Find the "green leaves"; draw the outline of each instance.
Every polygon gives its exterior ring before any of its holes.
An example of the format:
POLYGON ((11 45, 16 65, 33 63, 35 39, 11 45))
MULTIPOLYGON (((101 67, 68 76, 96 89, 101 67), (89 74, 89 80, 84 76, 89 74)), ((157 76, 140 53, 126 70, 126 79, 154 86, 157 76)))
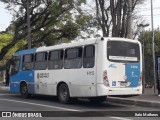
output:
MULTIPOLYGON (((144 44, 145 52, 146 56, 148 53, 148 55, 152 55, 152 31, 143 31, 140 35, 138 39, 139 39, 139 40, 142 44, 143 46, 144 44)), ((158 54, 160 54, 160 30, 158 29, 157 28, 154 32, 155 38, 154 37, 155 45, 155 52, 158 54)))
POLYGON ((13 35, 9 34, 1 34, 0 37, 0 50, 5 46, 10 43, 10 42, 13 38, 13 35))
MULTIPOLYGON (((29 1, 30 9, 30 20, 32 44, 32 47, 39 47, 40 43, 43 42, 47 45, 51 46, 52 45, 60 43, 60 41, 67 42, 68 42, 80 36, 81 36, 81 32, 88 34, 88 37, 90 37, 92 33, 93 35, 93 31, 90 27, 97 26, 95 21, 92 16, 85 14, 80 13, 76 8, 81 9, 81 5, 86 3, 86 0, 31 0, 29 1)), ((10 32, 14 33, 12 36, 12 40, 11 40, 4 44, 2 44, 0 58, 1 61, 4 58, 10 48, 11 50, 13 46, 18 47, 13 50, 13 51, 24 48, 18 45, 17 46, 22 39, 26 39, 27 37, 27 25, 26 0, 0 0, 2 2, 6 4, 7 5, 6 9, 7 9, 12 13, 15 18, 15 19, 10 26, 6 29, 6 33, 10 33, 10 32)), ((26 45, 26 43, 21 43, 22 45, 26 45)))
MULTIPOLYGON (((14 52, 15 52, 19 49, 20 49, 25 45, 27 44, 26 40, 22 40, 24 39, 21 40, 13 46, 11 47, 13 48, 8 49, 8 50, 4 57, 0 62, 0 65, 2 65, 6 63, 8 59, 9 60, 10 59, 14 52)), ((13 39, 13 35, 11 34, 0 34, 0 50, 4 47, 8 45, 12 40, 13 39)))

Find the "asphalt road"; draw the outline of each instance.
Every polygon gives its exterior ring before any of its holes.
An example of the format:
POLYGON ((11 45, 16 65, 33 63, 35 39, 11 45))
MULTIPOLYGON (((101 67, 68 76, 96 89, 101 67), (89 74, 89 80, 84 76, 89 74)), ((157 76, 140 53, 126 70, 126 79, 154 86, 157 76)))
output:
MULTIPOLYGON (((59 103, 56 97, 48 96, 33 96, 29 99, 25 99, 18 95, 7 93, 8 94, 1 93, 0 96, 0 111, 16 111, 20 112, 29 111, 35 111, 39 112, 44 111, 47 113, 49 113, 52 115, 55 114, 59 116, 57 117, 47 117, 37 118, 33 118, 31 119, 38 120, 51 120, 49 119, 56 120, 136 120, 143 120, 141 119, 150 120, 152 119, 159 120, 160 115, 159 117, 122 117, 124 116, 122 115, 127 116, 128 112, 129 111, 137 113, 140 113, 136 111, 140 111, 142 112, 147 111, 152 113, 155 111, 159 111, 159 109, 153 108, 141 107, 126 105, 117 104, 113 103, 106 102, 101 104, 92 104, 85 99, 80 99, 77 101, 70 104, 63 104, 59 103), (109 112, 112 111, 111 113, 113 113, 110 115, 105 115, 104 112, 109 112), (79 115, 81 116, 77 116, 76 112, 80 112, 84 113, 79 115), (71 116, 64 117, 63 115, 67 115, 65 114, 70 114, 71 116), (122 116, 116 116, 119 112, 122 116), (87 114, 87 117, 85 117, 85 114, 87 114), (55 111, 51 113, 50 112, 52 111, 55 111), (83 111, 88 111, 88 114, 87 112, 83 111)), ((22 119, 22 118, 3 118, 1 117, 0 119, 6 119, 13 120, 13 119, 17 120, 22 119)), ((23 118, 24 119, 23 120, 27 119, 27 120, 32 118, 23 118)))

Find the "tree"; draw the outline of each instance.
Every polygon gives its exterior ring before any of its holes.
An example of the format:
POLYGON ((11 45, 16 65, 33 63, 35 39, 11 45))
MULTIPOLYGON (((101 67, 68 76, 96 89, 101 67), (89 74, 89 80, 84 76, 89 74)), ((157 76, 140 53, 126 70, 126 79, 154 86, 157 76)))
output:
MULTIPOLYGON (((145 59, 144 58, 145 64, 145 79, 146 83, 154 83, 153 78, 153 64, 152 49, 152 31, 142 31, 140 34, 139 38, 137 39, 142 43, 142 47, 144 47, 144 57, 145 59)), ((156 55, 160 55, 160 29, 158 28, 154 31, 155 35, 155 53, 156 55)))
MULTIPOLYGON (((26 41, 22 39, 23 40, 21 40, 13 46, 11 46, 13 47, 9 49, 2 60, 0 62, 0 70, 5 69, 6 69, 6 62, 8 65, 8 60, 10 59, 14 52, 15 52, 19 49, 20 49, 25 45, 28 43, 26 41)), ((0 52, 2 48, 6 46, 12 41, 13 37, 13 35, 11 34, 0 34, 0 52)))
MULTIPOLYGON (((81 32, 84 25, 86 25, 87 24, 78 23, 74 22, 79 18, 72 17, 75 16, 72 11, 76 11, 76 8, 82 4, 80 3, 85 3, 85 0, 77 0, 79 1, 73 0, 29 0, 30 8, 31 31, 32 42, 32 46, 35 47, 41 42, 43 42, 47 45, 52 45, 56 43, 58 43, 59 40, 64 39, 68 40, 76 38, 80 33, 81 32)), ((13 32, 13 40, 6 46, 2 48, 0 56, 1 61, 9 49, 22 39, 26 39, 27 35, 27 15, 26 11, 27 7, 26 4, 26 0, 0 0, 0 1, 5 3, 7 5, 6 9, 10 10, 14 16, 15 20, 12 23, 7 30, 13 32)), ((88 23, 91 19, 86 18, 85 22, 88 23)))
MULTIPOLYGON (((95 0, 96 4, 96 10, 97 20, 99 23, 101 27, 103 34, 104 37, 108 37, 111 34, 112 37, 127 37, 127 21, 129 16, 128 11, 129 8, 128 7, 127 0, 95 0)), ((132 0, 132 10, 134 10, 136 5, 142 3, 143 3, 144 0, 132 0)))

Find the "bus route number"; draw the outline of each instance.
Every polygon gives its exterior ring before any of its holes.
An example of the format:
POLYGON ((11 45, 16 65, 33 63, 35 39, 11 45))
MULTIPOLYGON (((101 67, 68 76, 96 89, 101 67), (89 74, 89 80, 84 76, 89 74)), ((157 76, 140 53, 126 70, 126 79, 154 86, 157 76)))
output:
POLYGON ((94 71, 87 71, 87 75, 94 75, 94 71))

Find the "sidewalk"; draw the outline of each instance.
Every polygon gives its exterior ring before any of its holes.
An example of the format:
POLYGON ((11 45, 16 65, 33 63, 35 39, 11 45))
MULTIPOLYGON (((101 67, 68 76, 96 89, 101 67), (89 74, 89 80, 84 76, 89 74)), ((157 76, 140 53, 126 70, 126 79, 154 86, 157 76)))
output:
POLYGON ((108 99, 108 101, 111 102, 123 104, 134 105, 145 107, 149 107, 160 108, 160 96, 158 96, 157 90, 155 94, 154 91, 152 88, 146 88, 145 87, 144 92, 142 95, 125 98, 123 97, 115 97, 111 96, 113 97, 109 96, 108 99))
POLYGON ((9 86, 4 86, 6 85, 2 82, 0 82, 0 94, 3 94, 11 92, 10 91, 10 90, 9 86))

